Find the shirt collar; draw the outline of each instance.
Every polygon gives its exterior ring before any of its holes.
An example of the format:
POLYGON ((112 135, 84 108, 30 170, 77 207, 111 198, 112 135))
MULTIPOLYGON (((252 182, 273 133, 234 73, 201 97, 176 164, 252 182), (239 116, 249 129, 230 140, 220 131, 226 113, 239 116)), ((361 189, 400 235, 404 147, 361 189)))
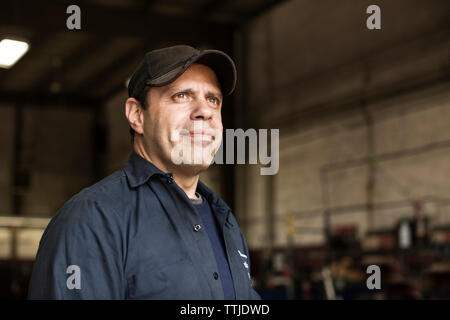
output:
POLYGON ((197 185, 197 189, 196 191, 203 195, 208 201, 210 205, 214 208, 214 211, 220 213, 223 218, 218 217, 222 222, 225 218, 227 220, 229 224, 233 226, 233 224, 229 219, 231 211, 230 207, 215 193, 211 190, 203 183, 199 180, 197 185))
MULTIPOLYGON (((140 156, 133 150, 124 169, 125 173, 127 176, 130 186, 134 188, 146 183, 153 175, 171 175, 171 173, 165 173, 153 164, 140 156)), ((223 214, 227 219, 231 210, 227 204, 215 193, 199 180, 198 182, 196 191, 203 195, 208 201, 211 206, 213 206, 216 211, 223 214)), ((233 225, 229 220, 228 222, 233 225)))
POLYGON ((158 168, 153 164, 140 156, 134 151, 131 154, 129 159, 124 169, 128 179, 130 186, 134 188, 141 185, 145 183, 155 174, 165 175, 169 174, 164 172, 158 168))

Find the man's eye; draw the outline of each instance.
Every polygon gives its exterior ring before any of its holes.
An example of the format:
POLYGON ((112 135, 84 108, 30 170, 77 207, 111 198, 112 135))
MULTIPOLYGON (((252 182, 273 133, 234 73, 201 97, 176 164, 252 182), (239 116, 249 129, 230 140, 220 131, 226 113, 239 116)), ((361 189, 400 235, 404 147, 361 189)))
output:
POLYGON ((183 99, 187 98, 187 94, 183 92, 181 92, 176 94, 175 93, 174 98, 179 99, 183 99))
POLYGON ((209 100, 209 101, 213 103, 218 105, 220 102, 221 101, 217 98, 215 97, 211 97, 207 99, 209 100))

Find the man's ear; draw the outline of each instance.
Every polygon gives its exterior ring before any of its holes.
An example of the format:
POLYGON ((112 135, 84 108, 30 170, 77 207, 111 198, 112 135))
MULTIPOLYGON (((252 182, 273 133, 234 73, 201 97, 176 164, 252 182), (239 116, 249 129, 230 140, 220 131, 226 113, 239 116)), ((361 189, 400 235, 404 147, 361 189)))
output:
POLYGON ((125 107, 125 114, 130 126, 135 132, 139 134, 143 134, 143 123, 144 119, 142 109, 139 102, 134 98, 129 98, 126 100, 125 107))

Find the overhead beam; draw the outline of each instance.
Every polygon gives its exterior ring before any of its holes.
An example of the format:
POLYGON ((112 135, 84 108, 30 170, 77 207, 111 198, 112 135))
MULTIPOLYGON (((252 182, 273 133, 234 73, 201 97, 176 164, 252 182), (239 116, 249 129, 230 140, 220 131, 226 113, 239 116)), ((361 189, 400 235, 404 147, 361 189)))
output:
MULTIPOLYGON (((121 56, 112 63, 108 65, 97 73, 94 77, 92 77, 87 81, 83 83, 80 87, 75 89, 78 92, 84 92, 91 91, 93 87, 95 87, 107 80, 119 69, 126 65, 130 62, 135 61, 139 59, 143 59, 145 52, 144 48, 133 48, 131 51, 127 52, 121 56)), ((124 85, 125 79, 122 79, 120 85, 124 85)), ((134 70, 130 70, 130 74, 134 70)))
MULTIPOLYGON (((146 6, 130 7, 116 7, 95 5, 86 1, 76 1, 81 10, 81 30, 74 30, 69 32, 81 32, 88 33, 108 39, 108 38, 122 36, 162 38, 167 39, 186 39, 203 41, 205 27, 213 32, 222 30, 226 28, 233 28, 234 24, 219 24, 207 21, 207 15, 202 19, 192 16, 183 16, 179 17, 157 14, 146 6)), ((33 29, 49 29, 57 31, 69 31, 66 27, 66 21, 69 16, 66 12, 66 8, 72 3, 68 1, 49 1, 47 6, 38 1, 31 1, 19 9, 10 2, 3 4, 0 13, 0 24, 7 25, 16 25, 33 29)))
MULTIPOLYGON (((323 121, 327 118, 334 118, 345 115, 352 112, 359 112, 361 107, 361 97, 360 93, 354 93, 341 98, 322 102, 307 107, 298 111, 291 111, 288 116, 283 116, 279 118, 271 119, 271 123, 272 127, 283 128, 284 134, 288 134, 307 124, 311 125, 313 122, 323 121)), ((367 93, 366 99, 371 103, 375 103, 388 100, 398 96, 405 95, 419 90, 425 88, 429 88, 440 84, 450 86, 450 69, 443 69, 440 73, 435 75, 429 79, 424 80, 420 79, 409 83, 402 83, 392 87, 387 87, 373 92, 367 93)))
POLYGON ((249 21, 249 19, 253 19, 258 17, 263 14, 271 10, 282 3, 289 1, 290 0, 265 0, 264 3, 255 9, 246 14, 245 13, 245 18, 240 21, 244 23, 249 21))
MULTIPOLYGON (((83 44, 72 52, 70 55, 62 57, 62 62, 60 66, 58 66, 58 72, 64 76, 68 68, 72 65, 88 57, 96 47, 100 46, 97 39, 91 37, 83 44)), ((54 70, 49 70, 49 72, 43 74, 41 78, 34 87, 34 91, 38 91, 49 92, 49 86, 54 79, 55 81, 55 75, 54 70)))
POLYGON ((15 92, 15 93, 0 91, 0 106, 19 105, 26 107, 51 107, 86 108, 96 108, 101 107, 101 101, 88 96, 81 96, 77 94, 52 94, 40 92, 15 92))
POLYGON ((203 15, 208 14, 221 8, 226 4, 230 2, 229 0, 211 0, 204 5, 197 11, 196 16, 201 18, 203 15))

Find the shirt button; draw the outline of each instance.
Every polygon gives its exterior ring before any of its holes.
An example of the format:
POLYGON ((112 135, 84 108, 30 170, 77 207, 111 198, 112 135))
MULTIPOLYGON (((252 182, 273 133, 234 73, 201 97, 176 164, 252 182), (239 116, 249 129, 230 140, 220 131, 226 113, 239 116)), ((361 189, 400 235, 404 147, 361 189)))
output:
POLYGON ((216 281, 219 277, 219 274, 216 272, 215 273, 214 271, 213 276, 216 281))
POLYGON ((167 180, 169 184, 173 183, 174 181, 173 176, 169 174, 167 180))
POLYGON ((195 232, 197 232, 201 229, 201 225, 197 224, 198 225, 195 225, 193 229, 194 229, 195 232))

